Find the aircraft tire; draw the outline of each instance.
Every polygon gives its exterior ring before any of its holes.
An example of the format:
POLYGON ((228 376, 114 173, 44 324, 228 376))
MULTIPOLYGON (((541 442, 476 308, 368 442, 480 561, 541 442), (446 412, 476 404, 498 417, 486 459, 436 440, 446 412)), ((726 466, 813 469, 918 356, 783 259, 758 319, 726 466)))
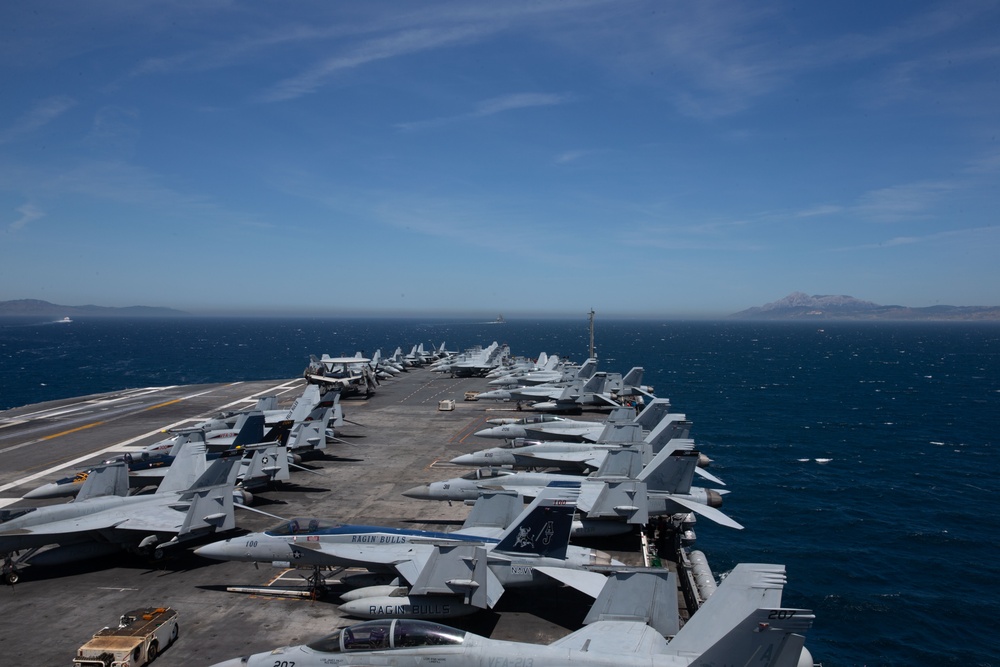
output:
POLYGON ((11 570, 4 575, 5 582, 9 585, 14 585, 19 582, 20 577, 19 573, 15 570, 11 570))

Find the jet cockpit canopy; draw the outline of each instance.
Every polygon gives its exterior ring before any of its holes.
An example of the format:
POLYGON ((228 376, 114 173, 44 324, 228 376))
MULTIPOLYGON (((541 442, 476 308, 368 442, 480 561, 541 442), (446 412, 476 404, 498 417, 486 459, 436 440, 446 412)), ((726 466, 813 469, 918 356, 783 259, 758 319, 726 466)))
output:
POLYGON ((466 632, 451 627, 428 621, 409 619, 387 619, 369 621, 348 627, 308 644, 309 649, 319 652, 361 651, 395 649, 434 645, 461 645, 465 638, 466 632))

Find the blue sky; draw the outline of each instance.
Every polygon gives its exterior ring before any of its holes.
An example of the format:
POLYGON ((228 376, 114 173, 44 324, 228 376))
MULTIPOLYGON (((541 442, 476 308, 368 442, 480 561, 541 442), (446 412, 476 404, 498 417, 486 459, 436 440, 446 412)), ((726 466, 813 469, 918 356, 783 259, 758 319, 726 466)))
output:
POLYGON ((790 292, 849 295, 887 305, 1000 305, 1000 41, 1000 5, 993 2, 522 2, 58 2, 0 3, 0 299, 37 298, 68 305, 156 305, 204 313, 573 314, 676 316, 722 315, 779 299, 790 292))

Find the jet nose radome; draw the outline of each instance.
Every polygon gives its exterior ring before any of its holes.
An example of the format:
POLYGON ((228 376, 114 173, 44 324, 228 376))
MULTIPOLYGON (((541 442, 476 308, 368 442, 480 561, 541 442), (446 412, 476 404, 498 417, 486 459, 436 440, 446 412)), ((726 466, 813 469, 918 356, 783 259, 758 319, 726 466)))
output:
POLYGON ((478 457, 474 454, 465 454, 451 459, 450 463, 458 465, 480 465, 477 463, 478 457))
POLYGON ((416 499, 432 499, 431 488, 429 484, 423 484, 404 491, 401 495, 416 499))
MULTIPOLYGON (((45 499, 57 497, 63 495, 70 495, 64 492, 67 486, 73 487, 72 485, 53 483, 46 483, 30 491, 22 496, 23 499, 45 499)), ((79 490, 79 484, 77 487, 72 489, 74 492, 79 490)))
POLYGON ((195 554, 202 557, 218 560, 231 560, 238 549, 231 543, 230 539, 225 540, 212 543, 194 549, 195 554))

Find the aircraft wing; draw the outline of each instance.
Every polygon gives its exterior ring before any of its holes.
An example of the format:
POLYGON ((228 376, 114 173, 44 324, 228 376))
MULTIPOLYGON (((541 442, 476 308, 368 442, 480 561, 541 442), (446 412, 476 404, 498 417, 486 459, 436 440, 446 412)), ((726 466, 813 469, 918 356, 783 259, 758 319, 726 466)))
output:
POLYGON ((663 652, 665 640, 657 631, 640 621, 618 621, 604 620, 589 625, 553 642, 550 646, 564 648, 570 651, 586 651, 604 654, 629 655, 649 655, 663 652))
POLYGON ((549 440, 555 440, 571 442, 594 442, 604 429, 604 423, 599 423, 592 427, 581 427, 570 429, 545 429, 546 422, 534 428, 528 425, 523 426, 526 439, 549 440))
POLYGON ((519 453, 514 449, 514 455, 516 459, 525 459, 524 465, 529 465, 541 467, 560 467, 564 468, 571 464, 581 468, 588 467, 599 468, 607 454, 607 449, 600 450, 569 452, 531 452, 519 453))
POLYGON ((542 573, 563 584, 573 588, 587 595, 596 599, 604 587, 608 576, 595 572, 548 566, 538 566, 531 569, 542 573))
POLYGON ((430 545, 401 544, 397 545, 381 545, 376 548, 362 544, 334 544, 318 542, 297 542, 292 547, 293 556, 297 564, 312 565, 338 565, 376 569, 393 569, 411 585, 415 582, 432 554, 434 546, 430 545))

